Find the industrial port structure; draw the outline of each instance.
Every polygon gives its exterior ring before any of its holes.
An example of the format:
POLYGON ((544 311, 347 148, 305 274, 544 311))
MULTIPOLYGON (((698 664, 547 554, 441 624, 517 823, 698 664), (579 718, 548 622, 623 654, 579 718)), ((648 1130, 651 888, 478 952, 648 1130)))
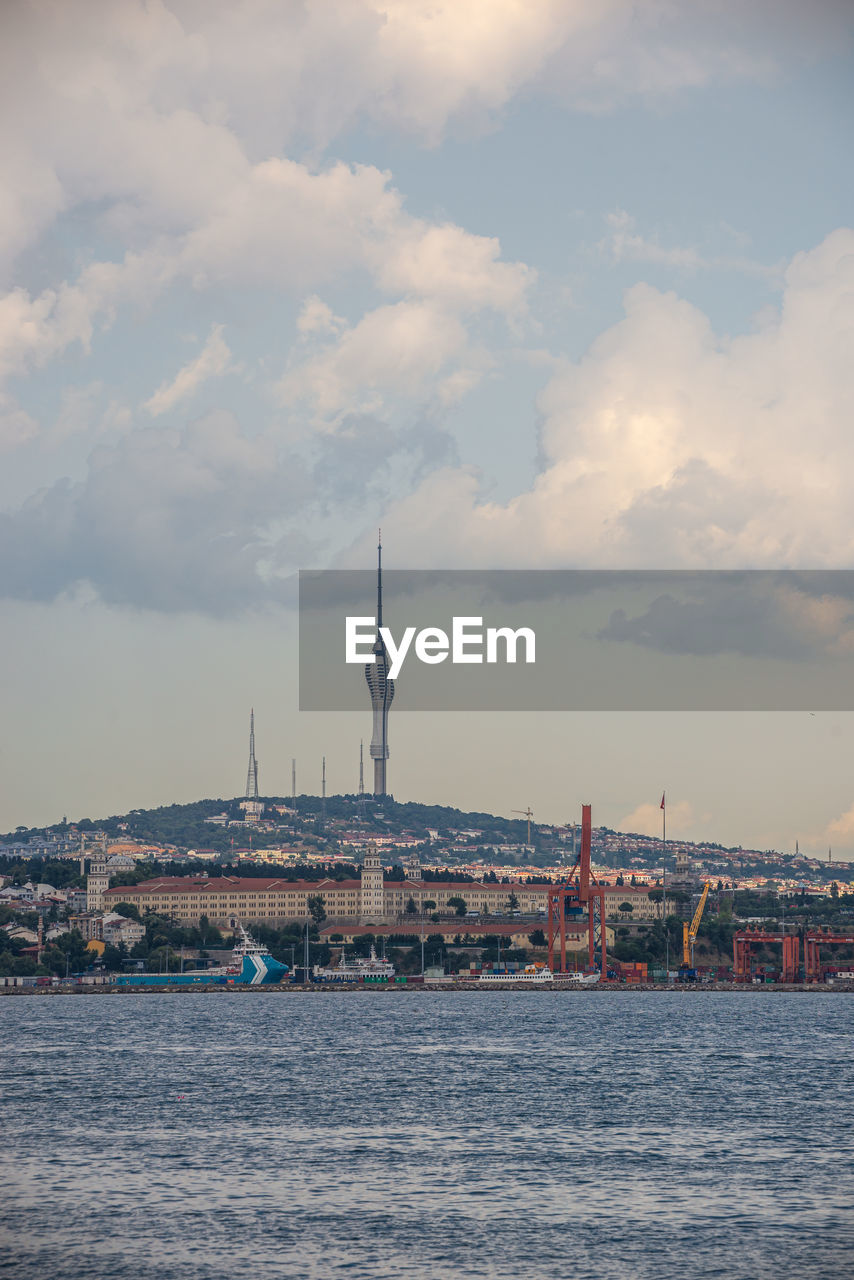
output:
POLYGON ((734 978, 736 982, 749 982, 751 978, 751 948, 757 945, 782 945, 782 968, 781 977, 784 984, 798 983, 801 979, 800 944, 803 939, 804 953, 803 978, 808 984, 822 981, 823 974, 820 950, 822 946, 843 945, 854 946, 854 934, 837 933, 819 929, 788 932, 752 928, 738 931, 733 938, 734 958, 734 978))
POLYGON ((566 972, 567 954, 567 921, 577 924, 587 915, 588 950, 588 964, 591 969, 596 967, 597 951, 600 971, 604 977, 607 972, 607 949, 605 887, 597 884, 591 874, 591 845, 592 825, 590 805, 583 805, 581 843, 579 854, 564 884, 549 888, 547 892, 548 944, 548 964, 552 972, 566 972), (559 968, 555 968, 555 944, 559 940, 559 968))

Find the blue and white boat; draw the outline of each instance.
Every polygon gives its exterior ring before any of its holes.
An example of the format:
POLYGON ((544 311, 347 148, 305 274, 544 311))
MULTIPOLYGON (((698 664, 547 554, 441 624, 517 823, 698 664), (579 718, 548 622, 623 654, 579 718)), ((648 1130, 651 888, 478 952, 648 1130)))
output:
POLYGON ((208 975, 223 975, 228 983, 256 985, 280 982, 289 971, 289 966, 274 959, 266 948, 252 938, 242 925, 238 925, 239 937, 233 948, 231 964, 221 968, 198 972, 208 975))
POLYGON ((231 984, 261 985, 281 982, 289 971, 288 966, 274 959, 266 948, 252 938, 242 926, 238 925, 239 936, 234 945, 230 964, 205 969, 189 970, 179 974, 126 974, 116 975, 113 980, 119 986, 173 986, 210 984, 216 986, 231 984))

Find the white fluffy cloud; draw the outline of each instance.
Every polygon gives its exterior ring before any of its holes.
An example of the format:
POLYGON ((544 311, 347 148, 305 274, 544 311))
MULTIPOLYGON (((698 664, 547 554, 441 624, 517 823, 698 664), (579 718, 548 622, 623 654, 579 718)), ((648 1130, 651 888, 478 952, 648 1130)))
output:
POLYGON ((429 301, 410 301, 377 308, 318 350, 295 352, 291 367, 277 386, 283 404, 305 404, 318 426, 330 428, 355 415, 388 413, 396 403, 435 399, 441 406, 454 402, 477 381, 490 362, 486 353, 471 346, 465 326, 455 314, 429 301))
POLYGON ((799 5, 787 0, 756 0, 752 6, 723 6, 715 0, 701 0, 689 7, 656 0, 635 7, 618 0, 343 0, 296 5, 272 0, 238 0, 226 5, 190 0, 66 3, 61 0, 14 0, 3 7, 0 72, 5 104, 0 120, 7 176, 0 194, 0 240, 8 263, 47 229, 57 215, 82 203, 105 202, 104 224, 133 241, 154 228, 167 234, 202 224, 225 190, 242 183, 246 168, 305 145, 322 146, 363 118, 434 143, 451 122, 483 122, 525 90, 553 93, 582 109, 603 110, 631 95, 657 96, 734 77, 766 78, 775 69, 766 34, 773 28, 778 56, 808 55, 818 41, 851 37, 841 7, 829 0, 811 6, 808 22, 799 5))
POLYGON ((201 384, 211 378, 223 375, 232 367, 230 350, 222 335, 223 325, 214 325, 208 338, 199 354, 180 369, 173 379, 161 385, 144 406, 152 416, 158 416, 172 408, 176 404, 196 391, 201 384))
POLYGON ((854 384, 849 367, 854 336, 854 230, 838 230, 812 251, 797 255, 786 272, 782 305, 748 335, 719 337, 701 311, 674 295, 639 284, 626 293, 625 319, 601 335, 581 362, 561 364, 541 397, 543 469, 533 486, 504 505, 479 500, 477 477, 469 470, 448 470, 427 478, 420 490, 385 515, 383 523, 414 564, 422 562, 425 546, 442 562, 462 548, 470 564, 726 566, 849 566, 854 560, 854 533, 849 515, 854 497, 854 384))

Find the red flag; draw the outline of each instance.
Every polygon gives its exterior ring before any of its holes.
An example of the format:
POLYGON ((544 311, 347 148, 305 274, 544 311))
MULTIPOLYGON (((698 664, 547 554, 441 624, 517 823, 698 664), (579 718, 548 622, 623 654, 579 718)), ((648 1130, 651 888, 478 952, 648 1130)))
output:
POLYGON ((665 808, 665 794, 663 791, 660 807, 663 811, 665 808))

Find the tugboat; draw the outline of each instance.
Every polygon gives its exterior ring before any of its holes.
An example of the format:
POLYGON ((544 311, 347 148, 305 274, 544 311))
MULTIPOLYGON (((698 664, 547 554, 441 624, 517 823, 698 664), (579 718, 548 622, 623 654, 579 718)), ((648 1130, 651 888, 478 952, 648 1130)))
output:
POLYGON ((395 967, 388 961, 376 955, 375 947, 371 945, 369 958, 358 957, 348 962, 343 948, 338 966, 334 968, 323 968, 316 965, 313 972, 316 980, 343 982, 355 982, 367 980, 392 981, 396 973, 395 967))

